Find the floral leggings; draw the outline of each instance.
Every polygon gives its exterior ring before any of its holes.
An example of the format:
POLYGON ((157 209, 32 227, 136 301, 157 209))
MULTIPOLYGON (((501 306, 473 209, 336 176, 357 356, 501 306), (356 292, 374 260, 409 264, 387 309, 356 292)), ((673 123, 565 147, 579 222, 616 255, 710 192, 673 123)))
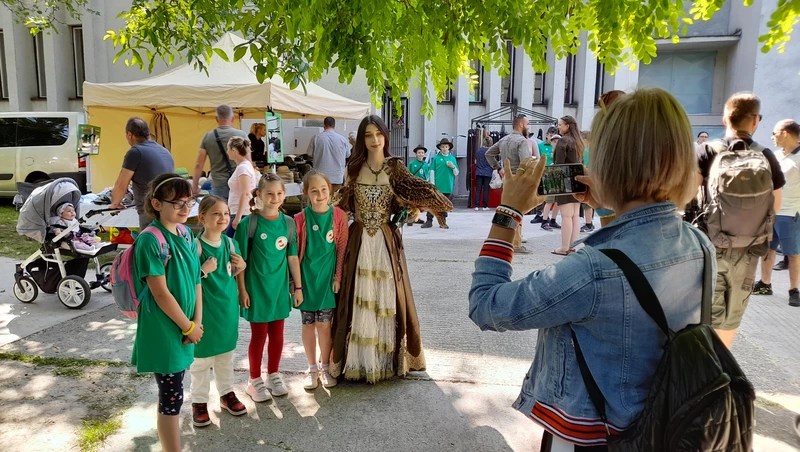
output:
POLYGON ((177 373, 167 374, 154 373, 158 389, 158 396, 159 402, 158 413, 165 415, 179 415, 182 406, 184 393, 183 382, 185 370, 177 373))

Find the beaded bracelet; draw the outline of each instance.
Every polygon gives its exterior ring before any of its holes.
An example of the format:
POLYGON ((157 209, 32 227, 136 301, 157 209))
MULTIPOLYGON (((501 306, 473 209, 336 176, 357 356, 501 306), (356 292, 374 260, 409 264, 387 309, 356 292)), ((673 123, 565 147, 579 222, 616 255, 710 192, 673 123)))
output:
POLYGON ((514 209, 506 206, 501 205, 497 207, 496 212, 500 214, 506 215, 512 218, 516 221, 521 224, 523 220, 523 215, 514 209))

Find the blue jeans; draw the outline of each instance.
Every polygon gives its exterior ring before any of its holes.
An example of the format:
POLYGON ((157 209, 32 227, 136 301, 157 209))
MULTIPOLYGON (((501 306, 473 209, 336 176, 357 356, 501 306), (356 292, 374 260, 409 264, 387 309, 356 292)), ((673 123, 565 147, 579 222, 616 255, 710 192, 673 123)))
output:
POLYGON ((229 193, 230 189, 227 185, 223 187, 212 187, 210 191, 211 194, 221 197, 227 201, 229 197, 229 193))
POLYGON ((800 255, 800 213, 793 216, 781 215, 776 215, 776 220, 774 225, 773 238, 770 244, 770 250, 777 251, 779 244, 783 254, 786 256, 800 255))

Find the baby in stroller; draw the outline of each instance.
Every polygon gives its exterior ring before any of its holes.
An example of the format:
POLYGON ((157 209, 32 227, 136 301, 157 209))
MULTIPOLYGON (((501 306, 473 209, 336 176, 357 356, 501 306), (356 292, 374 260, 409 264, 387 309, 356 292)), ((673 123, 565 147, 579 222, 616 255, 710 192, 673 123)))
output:
MULTIPOLYGON (((103 246, 93 230, 79 225, 77 229, 73 230, 71 241, 76 251, 91 254, 103 246)), ((52 232, 56 234, 70 227, 79 223, 76 217, 76 212, 74 206, 68 202, 64 202, 56 208, 58 216, 51 219, 50 227, 52 232)))

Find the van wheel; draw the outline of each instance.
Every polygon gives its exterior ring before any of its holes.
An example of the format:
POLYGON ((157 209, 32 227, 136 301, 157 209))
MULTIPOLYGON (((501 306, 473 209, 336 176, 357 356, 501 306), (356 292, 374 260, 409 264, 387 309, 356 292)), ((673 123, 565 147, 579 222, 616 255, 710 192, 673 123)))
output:
POLYGON ((69 275, 62 279, 58 285, 57 292, 59 300, 67 307, 71 309, 81 309, 90 301, 91 295, 90 287, 83 278, 73 275, 69 275))

